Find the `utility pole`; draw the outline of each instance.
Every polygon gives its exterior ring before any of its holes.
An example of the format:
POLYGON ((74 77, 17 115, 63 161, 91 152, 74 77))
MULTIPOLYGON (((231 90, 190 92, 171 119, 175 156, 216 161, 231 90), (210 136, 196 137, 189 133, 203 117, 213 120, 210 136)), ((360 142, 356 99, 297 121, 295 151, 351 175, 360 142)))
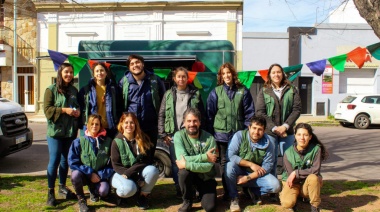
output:
POLYGON ((13 71, 13 101, 18 102, 18 87, 17 68, 17 30, 17 8, 16 6, 17 0, 14 0, 14 42, 13 51, 14 55, 13 60, 14 60, 13 71))

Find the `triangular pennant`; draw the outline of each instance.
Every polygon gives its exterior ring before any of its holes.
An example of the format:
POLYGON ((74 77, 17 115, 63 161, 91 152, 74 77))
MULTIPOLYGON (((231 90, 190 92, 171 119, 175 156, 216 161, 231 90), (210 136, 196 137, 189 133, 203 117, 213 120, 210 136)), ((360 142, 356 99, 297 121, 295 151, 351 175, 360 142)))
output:
POLYGON ((111 64, 110 67, 111 72, 115 75, 115 78, 116 82, 119 82, 120 80, 124 75, 128 69, 127 66, 119 65, 115 64, 111 64))
POLYGON ((161 78, 167 79, 168 76, 171 71, 171 69, 154 69, 154 73, 161 78))
POLYGON ((205 71, 205 67, 204 63, 200 62, 201 61, 196 61, 192 66, 192 67, 191 71, 196 72, 203 72, 205 71))
POLYGON ((357 48, 353 50, 347 54, 347 59, 351 60, 353 62, 361 69, 364 64, 367 52, 367 49, 365 48, 357 47, 357 48))
POLYGON ((295 79, 300 73, 303 66, 303 64, 299 64, 297 65, 286 67, 283 68, 285 73, 287 76, 288 80, 292 81, 296 80, 295 79))
POLYGON ((313 61, 315 62, 306 63, 306 64, 312 72, 318 76, 321 76, 323 73, 325 69, 327 61, 325 60, 327 59, 322 59, 324 60, 313 61))
POLYGON ((194 85, 198 88, 201 94, 203 102, 207 102, 207 98, 212 89, 216 87, 216 73, 210 72, 198 72, 195 79, 194 80, 194 85))
POLYGON ((194 80, 197 74, 197 72, 189 71, 188 74, 188 79, 187 84, 189 84, 193 83, 194 80))
POLYGON ((99 63, 104 63, 107 68, 110 69, 111 64, 106 62, 100 62, 96 60, 88 60, 88 63, 91 69, 92 69, 94 64, 99 63))
POLYGON ((328 58, 328 60, 333 67, 337 70, 343 72, 347 57, 347 54, 341 54, 343 55, 339 55, 334 57, 328 58))
POLYGON ((260 70, 258 71, 260 75, 265 82, 269 79, 267 79, 268 71, 270 70, 267 69, 265 70, 260 70))
POLYGON ((248 89, 250 89, 252 83, 256 75, 257 71, 241 71, 243 72, 238 72, 237 74, 238 78, 243 85, 248 89))
POLYGON ((74 76, 76 76, 82 69, 87 63, 88 59, 86 59, 70 55, 68 57, 69 62, 73 65, 74 71, 74 76))
POLYGON ((373 57, 377 59, 378 60, 380 60, 380 42, 378 43, 377 43, 370 45, 366 47, 373 57))
POLYGON ((60 65, 61 65, 67 60, 68 56, 68 55, 58 52, 52 50, 48 50, 49 55, 51 59, 52 60, 54 65, 54 69, 57 71, 60 65))

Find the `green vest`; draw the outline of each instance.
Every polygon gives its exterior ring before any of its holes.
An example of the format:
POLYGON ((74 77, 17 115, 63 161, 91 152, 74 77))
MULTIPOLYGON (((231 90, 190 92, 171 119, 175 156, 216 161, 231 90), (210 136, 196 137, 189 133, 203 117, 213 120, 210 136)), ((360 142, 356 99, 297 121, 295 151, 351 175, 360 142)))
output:
MULTIPOLYGON (((282 98, 283 99, 283 103, 282 114, 281 118, 282 124, 285 120, 287 116, 288 117, 292 110, 293 105, 293 101, 294 91, 292 86, 291 86, 288 91, 285 92, 282 98)), ((272 117, 274 111, 275 103, 275 99, 267 93, 268 89, 264 87, 263 91, 264 99, 266 107, 267 116, 270 117, 272 117)))
POLYGON ((118 138, 116 138, 114 139, 118 147, 120 155, 121 161, 124 167, 130 167, 136 163, 136 159, 132 152, 132 151, 129 147, 129 146, 125 140, 118 138))
MULTIPOLYGON (((60 138, 65 138, 76 137, 78 129, 77 119, 65 113, 61 113, 59 117, 55 123, 51 120, 47 120, 48 123, 47 136, 51 137, 60 138)), ((77 97, 78 91, 74 86, 69 86, 67 93, 70 95, 66 98, 64 94, 59 93, 56 84, 54 83, 47 88, 52 91, 54 100, 54 107, 61 108, 76 107, 79 111, 79 105, 77 101, 77 97)))
MULTIPOLYGON (((151 88, 151 93, 154 107, 155 107, 157 114, 159 113, 160 104, 159 91, 158 86, 158 82, 159 78, 154 74, 153 74, 149 77, 151 88)), ((124 75, 123 82, 123 89, 124 107, 127 109, 128 104, 129 84, 128 78, 125 76, 124 75)))
POLYGON ((242 102, 244 93, 244 87, 238 89, 234 97, 231 101, 228 97, 222 85, 215 87, 216 94, 218 97, 217 108, 217 112, 215 116, 214 124, 214 128, 215 132, 226 133, 231 131, 236 132, 236 131, 244 129, 244 121, 243 106, 242 102))
POLYGON ((80 139, 81 153, 81 160, 83 164, 92 168, 93 170, 98 171, 106 166, 108 161, 109 161, 110 155, 110 149, 111 141, 112 141, 110 138, 106 137, 103 142, 99 142, 99 146, 97 156, 93 150, 92 143, 85 138, 86 137, 81 137, 80 139))
MULTIPOLYGON (((266 153, 266 149, 261 149, 255 148, 255 150, 253 152, 250 146, 250 142, 251 142, 248 135, 248 129, 241 131, 242 135, 242 139, 239 150, 239 157, 240 157, 245 160, 252 162, 260 166, 261 166, 264 159, 266 153)), ((254 172, 248 167, 245 169, 249 172, 254 172)))
MULTIPOLYGON (((188 136, 185 129, 183 129, 179 131, 181 139, 184 145, 187 155, 192 156, 206 153, 212 143, 214 139, 213 136, 210 135, 204 131, 200 133, 200 137, 199 139, 200 143, 198 147, 199 148, 194 147, 194 146, 188 136)), ((204 181, 206 181, 210 179, 215 179, 216 173, 215 167, 213 167, 209 172, 205 173, 197 173, 200 178, 204 181)))
MULTIPOLYGON (((320 148, 320 146, 315 144, 310 144, 309 148, 309 152, 305 155, 303 159, 302 160, 299 154, 298 154, 294 148, 294 146, 292 146, 285 151, 285 155, 286 155, 289 162, 292 166, 293 170, 300 170, 309 169, 313 164, 314 158, 316 154, 320 148)), ((288 177, 288 174, 285 170, 282 174, 282 181, 286 181, 288 177)))
MULTIPOLYGON (((175 121, 176 117, 175 112, 175 106, 174 101, 175 101, 173 97, 172 90, 167 90, 164 96, 166 105, 165 106, 165 132, 168 133, 173 134, 175 130, 175 121)), ((190 107, 197 108, 200 101, 200 93, 198 89, 190 98, 190 107)))

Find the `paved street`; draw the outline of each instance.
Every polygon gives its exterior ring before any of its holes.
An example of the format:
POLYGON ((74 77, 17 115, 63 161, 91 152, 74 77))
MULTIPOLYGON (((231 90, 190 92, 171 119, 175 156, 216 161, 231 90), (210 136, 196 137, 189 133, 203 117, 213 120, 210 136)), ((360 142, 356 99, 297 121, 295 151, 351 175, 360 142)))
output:
MULTIPOLYGON (((339 179, 348 180, 380 180, 380 176, 372 173, 380 173, 380 144, 379 139, 380 131, 380 127, 364 130, 360 130, 352 128, 344 128, 340 126, 334 127, 315 127, 315 132, 320 139, 325 143, 330 153, 330 158, 323 164, 322 173, 325 180, 335 180, 339 179)), ((48 153, 46 139, 46 123, 31 123, 30 125, 34 132, 34 143, 31 148, 8 156, 0 159, 0 174, 45 175, 48 161, 48 153)))

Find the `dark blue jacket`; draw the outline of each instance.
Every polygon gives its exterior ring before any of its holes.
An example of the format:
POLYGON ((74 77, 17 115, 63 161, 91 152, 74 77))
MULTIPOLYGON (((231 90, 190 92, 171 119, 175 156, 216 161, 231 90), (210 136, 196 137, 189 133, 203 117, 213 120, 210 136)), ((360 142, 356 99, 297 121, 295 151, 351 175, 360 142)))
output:
MULTIPOLYGON (((117 130, 117 126, 122 111, 122 107, 118 101, 122 98, 120 88, 111 80, 107 78, 106 81, 106 92, 105 96, 106 112, 106 117, 109 129, 117 130)), ((92 114, 96 114, 98 110, 97 106, 96 89, 96 84, 92 78, 88 84, 80 89, 78 96, 78 101, 80 106, 81 116, 79 120, 79 128, 85 130, 87 122, 88 116, 92 114), (86 115, 86 108, 88 113, 86 115)))
MULTIPOLYGON (((150 80, 153 73, 145 70, 146 75, 142 81, 141 85, 139 85, 130 72, 126 72, 125 76, 119 81, 119 86, 123 93, 123 81, 126 77, 129 83, 129 84, 127 105, 124 105, 123 111, 126 111, 135 113, 137 117, 142 130, 144 131, 157 130, 158 128, 158 112, 160 105, 156 108, 154 107, 153 100, 151 92, 151 82, 150 80)), ((161 101, 163 96, 165 92, 165 87, 162 81, 157 77, 158 83, 157 81, 159 100, 161 101)), ((122 104, 122 100, 120 100, 120 104, 122 104)))
MULTIPOLYGON (((215 89, 213 89, 210 93, 207 100, 207 112, 208 122, 207 120, 208 128, 209 132, 214 135, 215 140, 218 142, 229 142, 234 134, 235 132, 224 133, 214 132, 214 128, 213 128, 215 116, 217 112, 217 109, 218 97, 215 91, 215 89)), ((255 112, 254 103, 251 94, 248 89, 244 88, 243 99, 243 104, 244 120, 244 124, 247 128, 249 125, 249 119, 253 116, 255 112)), ((235 84, 231 89, 228 85, 224 84, 223 87, 229 98, 231 100, 233 99, 236 92, 237 92, 237 88, 235 84)))
MULTIPOLYGON (((76 138, 73 142, 70 148, 68 156, 68 163, 70 167, 70 169, 75 170, 81 171, 83 173, 90 179, 91 175, 94 171, 91 167, 84 165, 81 160, 81 153, 80 138, 76 138)), ((97 171, 96 173, 98 174, 101 179, 101 181, 105 181, 109 180, 114 173, 110 160, 109 160, 106 166, 102 169, 97 171)), ((87 136, 84 136, 87 140, 91 142, 93 149, 96 155, 97 153, 96 142, 95 138, 87 136)), ((102 137, 98 137, 100 143, 104 137, 100 136, 102 137)))

